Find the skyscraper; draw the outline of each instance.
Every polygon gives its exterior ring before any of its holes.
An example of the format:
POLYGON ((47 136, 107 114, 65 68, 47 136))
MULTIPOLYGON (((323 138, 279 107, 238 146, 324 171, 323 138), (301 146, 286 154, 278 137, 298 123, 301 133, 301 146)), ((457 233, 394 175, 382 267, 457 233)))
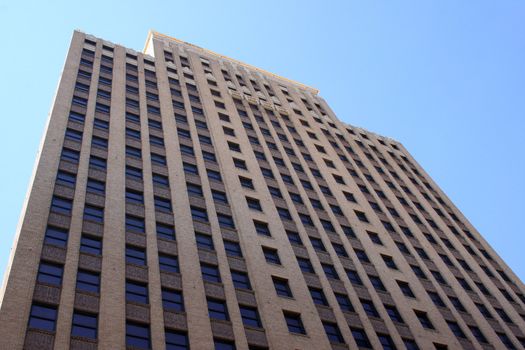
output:
POLYGON ((315 89, 159 33, 151 32, 142 53, 75 31, 49 119, 0 296, 0 349, 349 349, 517 349, 525 347, 525 287, 512 272, 399 142, 340 122, 315 89))

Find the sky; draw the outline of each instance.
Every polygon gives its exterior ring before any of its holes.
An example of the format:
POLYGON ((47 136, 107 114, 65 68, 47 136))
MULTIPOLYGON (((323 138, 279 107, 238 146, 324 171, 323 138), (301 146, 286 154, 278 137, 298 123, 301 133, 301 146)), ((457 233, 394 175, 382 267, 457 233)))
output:
POLYGON ((431 0, 423 1, 306 1, 95 1, 83 2, 81 6, 72 1, 0 1, 0 25, 3 48, 0 55, 0 103, 2 107, 0 135, 0 276, 5 269, 45 123, 61 72, 73 30, 77 29, 136 50, 142 50, 149 29, 153 29, 317 88, 341 120, 400 141, 520 278, 525 281, 525 272, 523 220, 525 216, 525 19, 525 2, 516 0, 484 1, 431 0))

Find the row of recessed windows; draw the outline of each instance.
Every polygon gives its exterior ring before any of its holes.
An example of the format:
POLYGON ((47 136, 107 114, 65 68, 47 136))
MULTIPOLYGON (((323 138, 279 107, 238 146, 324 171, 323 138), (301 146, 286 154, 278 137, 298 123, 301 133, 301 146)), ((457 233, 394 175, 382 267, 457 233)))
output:
MULTIPOLYGON (((391 257, 387 257, 383 256, 387 265, 388 266, 392 268, 396 268, 394 263, 391 257)), ((356 212, 357 216, 363 221, 368 221, 364 215, 364 213, 356 212)), ((411 291, 407 291, 407 288, 402 285, 399 286, 402 287, 404 293, 409 295, 413 293, 411 291)), ((391 213, 396 216, 396 212, 391 213)), ((368 260, 365 255, 366 261, 368 260)), ((284 215, 287 217, 288 217, 288 215, 284 215)))
MULTIPOLYGON (((458 263, 467 271, 472 271, 471 267, 462 259, 458 259, 458 263)), ((416 248, 416 250, 423 259, 428 260, 428 256, 425 251, 420 248, 416 248)), ((450 266, 454 266, 452 262, 448 256, 441 254, 441 257, 445 263, 450 266)), ((431 234, 426 233, 425 235, 428 241, 433 244, 438 244, 431 234)), ((383 222, 387 231, 395 231, 391 223, 383 222)), ((502 294, 510 301, 514 301, 513 300, 509 293, 505 290, 501 289, 502 294)), ((449 240, 442 237, 443 242, 451 249, 454 249, 449 240)), ((422 221, 415 215, 411 215, 413 220, 418 224, 422 224, 422 221)), ((436 223, 432 220, 428 219, 427 221, 431 227, 435 228, 437 227, 436 223)), ((399 216, 396 211, 392 208, 387 208, 393 216, 399 216)), ((484 286, 480 286, 480 290, 485 294, 489 295, 488 290, 484 286)), ((424 211, 423 207, 419 203, 415 202, 417 208, 424 211)), ((482 266, 480 267, 486 271, 488 276, 491 276, 492 273, 482 266)), ((381 209, 377 207, 377 203, 371 203, 372 207, 376 205, 375 209, 381 212, 381 209)), ((399 200, 405 205, 409 204, 408 203, 401 198, 399 200)), ((449 227, 453 233, 458 231, 453 227, 449 227)), ((439 279, 440 283, 446 283, 440 277, 439 279)), ((405 232, 409 229, 403 227, 403 232, 405 232)), ((473 253, 472 249, 469 250, 467 245, 466 249, 473 253)), ((413 237, 410 233, 406 233, 411 237, 413 237)), ((403 253, 407 253, 407 251, 402 251, 403 253)))
MULTIPOLYGON (((53 333, 56 329, 56 323, 58 315, 58 311, 56 306, 34 303, 31 307, 29 321, 28 325, 29 329, 43 330, 53 333)), ((77 310, 73 310, 72 321, 71 336, 97 340, 98 332, 98 315, 77 310)), ((126 345, 142 349, 147 349, 151 348, 150 330, 148 325, 137 323, 130 321, 126 321, 126 345)), ((165 333, 166 349, 189 349, 189 340, 186 332, 166 329, 165 333)))
MULTIPOLYGON (((452 298, 451 300, 454 305, 460 310, 464 309, 461 304, 457 298, 452 298)), ((409 296, 413 296, 412 292, 409 290, 407 290, 407 286, 403 288, 402 289, 405 295, 409 296)), ((428 259, 425 252, 419 249, 418 253, 423 257, 427 259, 428 259)), ((462 265, 466 270, 470 270, 471 269, 467 266, 469 265, 465 266, 464 260, 462 265)), ((391 214, 397 217, 396 213, 391 210, 391 214)), ((392 228, 387 227, 387 230, 392 230, 392 228)), ((456 331, 455 332, 456 334, 460 334, 460 332, 456 331)), ((454 328, 453 332, 455 328, 451 325, 451 329, 454 328)), ((476 328, 475 326, 471 326, 471 328, 476 328)), ((376 242, 377 242, 378 238, 375 238, 376 242)), ((447 257, 445 257, 445 261, 447 261, 447 257)), ((483 336, 481 335, 480 339, 483 336)), ((399 286, 402 287, 402 285, 399 286)), ((432 238, 431 241, 432 243, 432 238)))
MULTIPOLYGON (((288 296, 289 297, 291 296, 291 292, 285 281, 274 281, 276 285, 276 289, 279 294, 288 296)), ((257 230, 261 234, 268 234, 267 228, 264 223, 257 223, 256 221, 255 225, 257 230)), ((312 297, 317 301, 321 300, 325 300, 324 295, 320 290, 318 291, 312 291, 312 297)), ((286 218, 290 218, 289 214, 283 207, 280 212, 286 218)), ((336 273, 332 266, 325 266, 324 268, 330 273, 336 273)), ((347 298, 348 302, 344 304, 347 308, 352 307, 347 298)), ((270 257, 270 262, 275 262, 275 256, 270 257)), ((315 244, 313 245, 320 248, 321 241, 319 240, 319 244, 315 244)), ((342 251, 342 255, 345 256, 344 248, 341 245, 342 251)), ((311 265, 308 261, 308 266, 312 266, 311 265)), ((311 223, 311 220, 306 220, 310 223, 311 223)), ((298 239, 300 243, 300 239, 297 234, 298 239)), ((308 217, 304 219, 310 219, 308 217)), ((274 254, 277 252, 273 252, 274 254)), ((269 254, 270 252, 266 253, 269 254)), ((324 248, 324 246, 321 247, 324 248)))
MULTIPOLYGON (((469 267, 466 263, 466 262, 460 259, 458 262, 459 262, 462 267, 468 271, 471 271, 470 265, 469 267)), ((394 231, 394 230, 393 226, 389 223, 383 223, 385 224, 385 228, 389 231, 394 231)), ((399 214, 392 208, 387 208, 393 216, 398 217, 399 217, 399 214)), ((431 235, 427 234, 426 235, 428 239, 431 243, 435 244, 437 243, 433 238, 431 235)), ((432 220, 427 220, 430 225, 430 226, 435 228, 437 227, 436 223, 432 220)), ((412 217, 415 222, 421 224, 421 221, 417 216, 413 215, 412 217)), ((511 301, 512 301, 512 297, 507 293, 506 294, 504 290, 501 292, 505 295, 503 296, 507 295, 506 298, 511 301)), ((419 203, 415 203, 418 207, 420 210, 424 210, 419 203)), ((405 192, 409 191, 407 187, 401 186, 405 188, 405 192)), ((369 175, 367 180, 373 181, 373 179, 371 179, 369 175)), ((486 274, 490 276, 491 274, 489 270, 486 274)), ((369 193, 367 189, 362 189, 366 191, 365 192, 369 193)), ((472 249, 469 250, 467 246, 467 250, 471 251, 473 254, 472 249)), ((404 205, 409 204, 404 201, 404 205)), ((447 262, 448 261, 446 257, 445 258, 445 262, 447 262)), ((481 266, 481 267, 486 271, 488 270, 481 266)), ((455 229, 451 228, 454 233, 455 229)), ((375 209, 379 210, 381 209, 377 208, 375 209)), ((451 246, 449 243, 447 246, 451 246)), ((447 243, 446 240, 445 243, 447 243)), ((401 197, 400 200, 402 199, 401 197)))
MULTIPOLYGON (((391 257, 387 257, 383 256, 384 260, 387 265, 388 266, 392 268, 396 268, 394 263, 391 257)), ((361 220, 361 217, 363 221, 367 221, 366 216, 364 216, 364 213, 356 213, 361 220)), ((397 212, 392 208, 388 208, 392 215, 397 216, 398 216, 397 212)), ((389 223, 384 223, 386 227, 389 231, 393 229, 389 223)), ((348 196, 351 200, 355 200, 352 196, 348 196)), ((467 264, 467 266, 463 267, 468 270, 470 269, 467 264)), ((424 251, 420 253, 424 256, 426 255, 424 251)), ((242 168, 242 165, 237 167, 242 168)), ((462 265, 465 265, 464 261, 462 265)), ((369 179, 372 180, 374 179, 369 179)))

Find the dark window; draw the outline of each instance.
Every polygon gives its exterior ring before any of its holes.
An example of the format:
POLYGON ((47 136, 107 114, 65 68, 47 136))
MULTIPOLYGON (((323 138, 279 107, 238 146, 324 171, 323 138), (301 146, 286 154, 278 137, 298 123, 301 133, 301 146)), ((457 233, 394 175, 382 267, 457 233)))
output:
POLYGON ((335 293, 335 296, 338 303, 342 311, 355 312, 355 310, 350 300, 347 295, 343 294, 335 293))
POLYGON ((187 333, 182 331, 166 330, 165 333, 166 346, 166 350, 179 350, 190 349, 189 341, 187 333))
POLYGON ((462 303, 461 302, 457 297, 449 297, 449 298, 451 302, 458 311, 462 312, 466 312, 466 310, 462 303))
POLYGON ((403 323, 405 323, 404 322, 400 314, 395 306, 391 305, 384 305, 387 312, 392 320, 396 322, 403 323))
POLYGON ((33 329, 37 329, 52 332, 56 331, 55 330, 57 315, 57 307, 37 304, 33 304, 31 307, 29 320, 28 327, 33 329))
POLYGON ((286 233, 289 240, 291 244, 301 245, 302 246, 303 244, 301 239, 298 233, 293 231, 286 230, 286 233))
POLYGON ((208 222, 208 216, 206 210, 198 207, 191 206, 191 212, 193 220, 208 222))
POLYGON ((408 283, 406 282, 400 281, 396 281, 403 294, 408 297, 415 298, 415 296, 408 283))
POLYGON ((374 232, 367 231, 368 234, 371 241, 376 244, 380 245, 384 245, 383 244, 378 234, 374 232))
POLYGON ((359 220, 365 222, 369 222, 364 212, 358 211, 356 210, 354 211, 356 215, 359 220))
POLYGON ((247 289, 251 290, 252 288, 250 281, 246 272, 231 270, 232 279, 233 281, 233 285, 237 288, 243 289, 247 289))
MULTIPOLYGON (((83 84, 77 81, 77 83, 75 85, 75 90, 77 90, 81 92, 89 93, 89 85, 83 84)), ((80 62, 82 65, 82 60, 84 59, 81 59, 80 62)), ((92 62, 86 61, 90 63, 92 62)), ((99 95, 98 92, 97 95, 99 95)), ((100 89, 99 92, 101 91, 100 89)))
POLYGON ((372 284, 376 290, 381 291, 386 291, 386 289, 380 278, 377 276, 369 275, 369 278, 372 284))
POLYGON ((283 313, 289 332, 293 333, 306 334, 306 331, 302 322, 300 314, 293 313, 291 312, 283 311, 283 313))
POLYGON ((92 142, 92 146, 98 147, 103 149, 107 149, 108 145, 108 140, 100 137, 94 136, 93 135, 92 142))
POLYGON ((163 138, 152 135, 150 135, 149 140, 151 145, 162 146, 160 147, 164 146, 164 142, 163 138))
POLYGON ((363 285, 363 283, 357 272, 353 270, 346 270, 346 273, 351 283, 357 285, 363 285))
POLYGON ((286 279, 284 279, 272 276, 272 278, 277 295, 281 296, 286 297, 292 298, 293 296, 292 292, 286 279))
POLYGON ((360 300, 364 310, 367 315, 373 317, 379 317, 379 314, 372 301, 371 300, 361 299, 360 300))
POLYGON ((130 189, 126 189, 125 197, 127 203, 142 204, 144 203, 144 200, 143 193, 135 190, 130 189))
POLYGON ((235 343, 232 341, 225 340, 221 339, 214 339, 214 350, 236 350, 235 343))
POLYGON ((336 323, 326 322, 328 321, 323 321, 323 326, 325 330, 327 336, 330 341, 330 342, 337 343, 344 343, 344 339, 336 323))
POLYGON ((343 190, 343 193, 348 201, 353 202, 354 202, 355 204, 356 200, 353 194, 352 193, 344 192, 343 190))
POLYGON ((414 340, 408 339, 403 339, 404 344, 407 350, 419 350, 419 348, 414 340))
POLYGON ((242 186, 246 188, 254 189, 254 186, 252 180, 248 178, 239 176, 239 178, 241 185, 242 186))
POLYGON ((212 162, 216 162, 216 158, 214 154, 209 152, 203 151, 202 150, 202 154, 204 159, 212 162))
POLYGON ((105 170, 107 165, 106 163, 106 159, 91 155, 89 162, 90 167, 92 167, 96 169, 105 170))
MULTIPOLYGON (((77 105, 83 107, 87 107, 87 99, 76 96, 73 96, 72 103, 73 105, 77 105)), ((78 73, 82 72, 84 71, 81 71, 78 73)))
POLYGON ((175 256, 164 254, 159 254, 159 265, 160 271, 167 272, 178 273, 179 269, 178 258, 175 256))
POLYGON ((269 192, 270 192, 272 196, 280 198, 282 198, 282 196, 281 192, 278 188, 270 186, 268 186, 269 192))
POLYGON ((212 237, 209 235, 200 233, 196 233, 195 235, 196 239, 197 247, 202 249, 213 250, 214 250, 214 246, 212 237))
POLYGON ((135 123, 140 124, 140 116, 136 114, 128 112, 126 112, 126 121, 132 122, 135 123))
POLYGON ((321 239, 317 238, 310 237, 310 240, 315 250, 320 251, 326 252, 326 249, 321 239))
POLYGON ((109 129, 109 122, 101 119, 95 118, 94 121, 94 127, 98 129, 107 130, 109 129))
POLYGON ((282 219, 291 220, 292 220, 292 217, 289 211, 285 208, 277 207, 277 210, 279 215, 282 219))
POLYGON ((354 230, 349 226, 341 225, 341 227, 343 231, 346 236, 354 238, 356 237, 355 234, 354 230))
POLYGON ((72 202, 71 200, 55 196, 53 196, 51 204, 51 211, 57 213, 68 215, 72 214, 71 213, 72 207, 72 202))
POLYGON ((208 177, 210 180, 219 181, 219 182, 223 180, 222 179, 220 172, 209 169, 207 169, 207 173, 208 177))
POLYGON ((157 185, 165 187, 169 187, 169 180, 167 176, 162 175, 154 173, 153 174, 153 183, 157 185))
POLYGON ((88 205, 86 205, 84 209, 84 220, 92 221, 95 222, 102 223, 104 219, 104 208, 88 205))
POLYGON ((280 265, 281 263, 277 250, 272 248, 266 247, 262 247, 263 253, 267 262, 269 263, 276 264, 280 265))
POLYGON ((512 350, 516 349, 516 348, 508 336, 504 333, 497 332, 497 334, 500 339, 507 349, 512 349, 512 350))
POLYGON ((482 343, 486 343, 488 342, 486 338, 478 327, 474 326, 469 326, 470 329, 472 333, 477 340, 482 343))
POLYGON ((145 227, 144 218, 142 218, 130 215, 126 215, 125 221, 125 225, 126 231, 141 233, 145 233, 145 227))
POLYGON ((158 164, 161 165, 165 165, 167 164, 165 156, 154 153, 151 153, 151 159, 152 163, 158 164))
POLYGON ((199 137, 200 142, 204 144, 212 145, 212 141, 210 137, 202 135, 199 134, 198 139, 199 137))
POLYGON ((134 302, 144 304, 148 304, 148 288, 147 284, 140 283, 138 282, 126 281, 126 302, 134 302))
POLYGON ((231 128, 227 127, 223 127, 223 130, 226 135, 235 136, 235 131, 231 128))
POLYGON ((160 108, 154 106, 148 105, 147 106, 147 112, 152 114, 159 115, 160 115, 160 108))
POLYGON ((355 249, 355 253, 357 257, 361 262, 370 263, 370 261, 365 251, 361 249, 355 249))
POLYGON ((262 211, 262 207, 261 206, 260 201, 254 198, 246 197, 246 200, 249 208, 259 211, 262 211))
POLYGON ((135 247, 131 246, 126 246, 126 263, 130 263, 138 265, 146 265, 146 253, 144 249, 142 248, 135 247))
POLYGON ((446 306, 441 297, 435 292, 428 292, 428 294, 429 296, 436 306, 442 307, 446 307, 446 306))
POLYGON ((212 189, 212 196, 215 201, 220 202, 226 204, 228 203, 227 197, 225 193, 221 191, 215 190, 212 189))
POLYGON ((221 282, 221 279, 218 266, 204 263, 201 263, 201 269, 202 275, 204 280, 219 283, 221 282))
POLYGON ((256 232, 261 235, 267 236, 271 236, 271 234, 267 223, 262 222, 254 220, 254 224, 256 229, 256 232))
POLYGON ((65 147, 62 151, 61 156, 61 160, 68 161, 74 163, 78 163, 79 157, 79 152, 77 151, 66 148, 65 147))
POLYGON ((233 256, 242 257, 242 252, 239 243, 231 241, 225 240, 224 243, 225 251, 226 249, 226 254, 229 256, 233 256))
POLYGON ((372 348, 372 346, 364 330, 359 328, 350 328, 351 332, 354 339, 358 347, 368 348, 372 348))
POLYGON ((97 339, 97 315, 81 312, 75 310, 73 314, 72 324, 71 335, 90 339, 97 339))
POLYGON ((87 192, 103 195, 105 194, 105 184, 104 182, 88 178, 86 190, 87 190, 87 192))
POLYGON ((182 312, 184 309, 183 299, 182 292, 180 291, 162 288, 161 295, 162 293, 162 299, 163 307, 165 310, 182 312))
POLYGON ((335 268, 333 265, 323 263, 321 264, 323 269, 323 270, 328 278, 339 280, 339 277, 335 268))
POLYGON ((84 123, 85 119, 85 115, 75 112, 71 111, 69 114, 69 119, 70 121, 74 121, 80 123, 84 123))
POLYGON ((98 273, 79 269, 77 273, 76 289, 79 290, 95 293, 99 293, 100 283, 100 274, 98 273))
POLYGON ((183 168, 185 172, 191 174, 198 175, 198 170, 196 165, 184 162, 183 163, 183 168))
POLYGON ((150 330, 149 325, 141 324, 129 321, 126 321, 126 346, 142 349, 151 349, 150 334, 150 330))
POLYGON ((226 303, 225 301, 216 299, 208 298, 207 301, 209 316, 210 318, 214 319, 225 320, 229 320, 229 317, 227 308, 226 303))
POLYGON ((59 286, 61 285, 63 272, 63 266, 61 265, 50 263, 45 262, 41 262, 38 269, 37 282, 42 283, 49 284, 59 286))
POLYGON ((450 329, 455 336, 459 338, 466 338, 466 336, 462 329, 461 328, 456 322, 447 320, 447 323, 450 329))
POLYGON ((304 272, 311 273, 315 273, 314 269, 310 261, 310 260, 303 258, 297 258, 297 260, 301 270, 304 272))
POLYGON ((155 196, 154 199, 155 209, 159 211, 167 212, 171 212, 172 211, 172 207, 170 199, 163 198, 158 196, 155 196))
POLYGON ((66 185, 64 186, 74 187, 76 182, 76 174, 69 173, 64 171, 58 171, 56 181, 57 184, 66 185))
POLYGON ((423 327, 429 329, 434 329, 434 327, 429 318, 428 317, 427 313, 422 311, 414 311, 415 314, 418 319, 423 327))
POLYGON ((156 227, 157 237, 170 240, 175 240, 175 230, 173 226, 174 225, 170 225, 156 222, 156 227))
POLYGON ((102 242, 101 238, 89 236, 84 234, 82 234, 80 245, 80 252, 93 254, 98 255, 102 254, 102 242))
MULTIPOLYGON (((125 152, 127 157, 128 156, 140 159, 141 157, 141 149, 130 146, 126 146, 125 152)), ((142 179, 142 176, 141 177, 142 179)))
POLYGON ((234 158, 233 161, 235 166, 238 168, 242 169, 247 170, 247 166, 245 161, 240 159, 234 158))
POLYGON ((383 350, 396 350, 396 347, 392 339, 389 335, 383 334, 378 334, 378 337, 383 348, 383 350))
POLYGON ((45 244, 56 245, 54 246, 64 247, 67 245, 68 235, 68 230, 66 229, 61 228, 52 226, 48 226, 46 229, 45 236, 45 241, 44 239, 45 244))
POLYGON ((313 287, 309 287, 310 294, 315 304, 327 306, 328 304, 324 293, 322 289, 315 288, 313 287))
POLYGON ((258 308, 246 306, 239 306, 239 307, 243 323, 245 326, 249 326, 259 328, 263 327, 262 326, 257 309, 258 308))
POLYGON ((99 84, 103 85, 110 86, 112 83, 111 79, 110 79, 103 77, 99 77, 99 84))
POLYGON ((235 229, 235 225, 232 217, 228 215, 219 213, 217 213, 217 217, 219 222, 219 225, 224 228, 233 229, 235 229))

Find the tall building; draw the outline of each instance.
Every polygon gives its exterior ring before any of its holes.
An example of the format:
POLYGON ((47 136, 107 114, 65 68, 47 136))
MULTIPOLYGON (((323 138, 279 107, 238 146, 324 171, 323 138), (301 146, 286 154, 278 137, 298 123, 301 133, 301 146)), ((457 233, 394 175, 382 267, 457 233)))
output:
POLYGON ((52 108, 0 296, 0 349, 299 349, 519 349, 525 346, 525 287, 399 142, 340 122, 315 89, 156 32, 150 33, 142 53, 75 31, 52 108))

